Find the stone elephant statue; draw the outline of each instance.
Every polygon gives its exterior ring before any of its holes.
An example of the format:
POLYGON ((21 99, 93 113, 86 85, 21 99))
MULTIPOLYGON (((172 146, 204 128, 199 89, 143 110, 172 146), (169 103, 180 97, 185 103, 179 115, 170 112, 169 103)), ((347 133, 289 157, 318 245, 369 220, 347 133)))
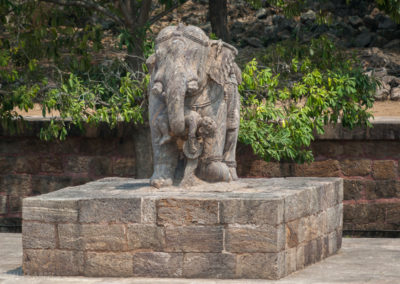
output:
POLYGON ((234 61, 237 51, 234 47, 221 41, 210 40, 204 32, 198 27, 179 24, 179 26, 169 26, 160 31, 155 41, 155 53, 149 57, 146 63, 151 73, 151 78, 149 86, 149 117, 153 150, 154 172, 151 178, 150 183, 157 188, 174 184, 189 186, 195 185, 203 181, 214 182, 237 180, 235 156, 236 146, 240 120, 240 100, 237 86, 241 81, 241 71, 234 61), (178 162, 183 156, 185 162, 180 175, 178 162))

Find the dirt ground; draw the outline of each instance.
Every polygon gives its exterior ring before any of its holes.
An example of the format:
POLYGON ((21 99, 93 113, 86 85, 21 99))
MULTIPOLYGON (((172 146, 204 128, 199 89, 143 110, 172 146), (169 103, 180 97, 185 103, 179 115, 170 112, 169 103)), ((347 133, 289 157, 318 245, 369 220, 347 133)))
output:
MULTIPOLYGON (((378 101, 377 103, 376 101, 372 110, 374 116, 399 116, 400 118, 400 101, 378 101)), ((19 113, 23 116, 36 116, 40 117, 42 116, 42 112, 40 106, 41 105, 35 105, 34 109, 27 112, 23 111, 19 111, 19 113)), ((53 115, 46 115, 49 116, 57 116, 58 112, 55 112, 51 114, 53 115)))

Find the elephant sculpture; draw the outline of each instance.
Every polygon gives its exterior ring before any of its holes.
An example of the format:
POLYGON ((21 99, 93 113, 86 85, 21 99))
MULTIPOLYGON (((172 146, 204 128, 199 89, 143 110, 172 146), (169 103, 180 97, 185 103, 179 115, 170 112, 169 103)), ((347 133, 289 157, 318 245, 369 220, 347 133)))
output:
POLYGON ((210 40, 204 32, 198 27, 180 24, 176 26, 169 26, 160 31, 155 41, 155 53, 149 57, 146 63, 151 73, 149 88, 149 117, 153 150, 154 172, 149 183, 156 187, 168 186, 175 184, 187 187, 204 182, 227 182, 237 179, 235 156, 236 146, 240 120, 240 100, 237 86, 241 81, 241 71, 234 61, 237 51, 234 47, 221 41, 210 40))

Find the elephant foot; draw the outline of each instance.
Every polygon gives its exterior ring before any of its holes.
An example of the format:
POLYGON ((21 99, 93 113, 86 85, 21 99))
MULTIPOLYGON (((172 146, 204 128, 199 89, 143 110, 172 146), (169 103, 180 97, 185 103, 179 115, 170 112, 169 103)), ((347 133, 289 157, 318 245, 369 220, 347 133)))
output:
POLYGON ((237 175, 236 168, 234 167, 229 167, 230 174, 233 181, 235 181, 239 179, 237 175))
POLYGON ((155 186, 153 187, 159 188, 163 187, 170 186, 174 183, 173 182, 171 178, 165 178, 167 179, 161 178, 151 178, 150 181, 150 185, 155 186))
POLYGON ((231 176, 230 171, 227 165, 224 163, 217 161, 213 162, 212 162, 206 166, 204 171, 202 172, 202 176, 205 180, 213 182, 227 182, 231 181, 231 176))

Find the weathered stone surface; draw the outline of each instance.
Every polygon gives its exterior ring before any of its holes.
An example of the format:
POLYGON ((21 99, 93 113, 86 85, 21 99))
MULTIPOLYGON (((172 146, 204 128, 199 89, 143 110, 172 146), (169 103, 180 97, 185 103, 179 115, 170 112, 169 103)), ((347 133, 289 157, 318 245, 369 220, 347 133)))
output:
POLYGON ((113 222, 126 223, 131 222, 136 223, 140 223, 141 219, 141 198, 121 199, 111 199, 113 198, 101 199, 100 198, 95 200, 81 200, 79 203, 79 222, 86 223, 113 222))
POLYGON ((22 214, 23 220, 39 221, 44 222, 52 223, 59 222, 78 222, 78 202, 75 200, 45 200, 37 198, 29 198, 23 200, 23 209, 22 214))
MULTIPOLYGON (((95 276, 180 277, 231 278, 265 278, 276 279, 337 251, 341 244, 342 184, 341 179, 311 178, 246 179, 237 182, 209 184, 205 186, 193 187, 191 191, 177 187, 156 189, 148 185, 148 181, 114 177, 100 180, 80 186, 67 188, 41 196, 24 199, 24 225, 23 234, 28 234, 23 240, 42 253, 37 253, 38 263, 46 266, 41 272, 39 264, 26 273, 58 275, 58 270, 47 259, 56 259, 60 252, 65 252, 60 259, 76 263, 82 260, 81 268, 74 270, 67 268, 78 275, 95 276), (308 203, 304 208, 297 204, 301 199, 308 203), (294 219, 285 221, 284 214, 294 219), (76 256, 72 252, 82 253, 76 256), (44 253, 42 247, 49 251, 44 253)), ((377 212, 389 226, 395 226, 400 209, 376 204, 381 206, 377 212)), ((27 267, 32 264, 30 259, 25 258, 27 267)), ((28 252, 33 250, 25 246, 28 252)))
POLYGON ((295 247, 290 249, 285 250, 285 273, 288 274, 295 272, 297 269, 297 248, 295 247))
POLYGON ((194 224, 209 225, 218 223, 218 202, 213 200, 201 200, 179 199, 164 199, 157 201, 157 223, 161 225, 169 224, 172 225, 187 225, 194 224))
POLYGON ((7 212, 7 196, 0 196, 0 214, 6 214, 7 212))
POLYGON ((364 181, 369 185, 365 187, 365 195, 366 199, 370 200, 374 200, 382 198, 400 198, 400 182, 395 180, 379 180, 375 181, 364 181))
POLYGON ((243 225, 242 226, 236 225, 231 225, 225 229, 225 249, 230 252, 242 253, 249 252, 276 252, 280 251, 284 248, 285 240, 285 229, 283 225, 279 225, 276 227, 268 225, 259 226, 243 225))
POLYGON ((339 162, 336 160, 326 160, 324 161, 317 161, 310 164, 296 164, 294 168, 295 172, 295 176, 299 176, 322 177, 335 177, 339 176, 339 162))
POLYGON ((120 252, 116 253, 108 252, 88 252, 86 255, 86 259, 84 267, 84 275, 90 277, 94 276, 99 277, 103 276, 110 277, 128 277, 133 276, 133 258, 132 253, 120 252))
POLYGON ((279 224, 283 222, 284 203, 283 199, 279 200, 272 200, 268 201, 262 200, 236 200, 230 200, 222 201, 220 204, 221 215, 220 219, 221 223, 232 224, 254 224, 259 225, 266 224, 275 225, 279 224))
POLYGON ((141 253, 135 253, 133 256, 133 272, 134 276, 143 277, 182 277, 183 271, 183 254, 181 253, 150 252, 143 252, 141 253))
POLYGON ((375 160, 377 161, 373 161, 373 169, 372 174, 375 180, 376 179, 396 179, 397 177, 397 167, 398 163, 396 161, 390 160, 375 160))
POLYGON ((123 251, 127 249, 127 245, 125 235, 125 230, 123 225, 110 225, 106 224, 102 225, 94 224, 86 224, 82 225, 78 224, 59 224, 58 227, 59 234, 60 248, 65 249, 81 250, 104 251, 123 251))
POLYGON ((166 244, 165 251, 170 252, 221 252, 223 249, 223 231, 222 227, 208 226, 188 226, 186 227, 166 227, 165 232, 166 244))
POLYGON ((130 158, 119 158, 114 161, 112 172, 113 170, 113 175, 130 177, 135 175, 136 171, 136 163, 135 159, 132 157, 130 158))
POLYGON ((26 196, 30 194, 31 192, 31 175, 22 174, 20 175, 8 175, 0 176, 0 192, 16 196, 26 196))
POLYGON ((25 275, 50 276, 68 276, 83 275, 84 265, 84 257, 83 252, 73 251, 56 250, 40 249, 24 249, 23 254, 23 270, 25 275))
POLYGON ((370 187, 374 187, 374 181, 365 180, 346 180, 348 179, 344 180, 344 200, 357 200, 361 199, 363 193, 366 189, 370 187))
POLYGON ((367 159, 359 159, 361 160, 351 159, 353 160, 345 159, 347 160, 340 161, 340 167, 343 174, 343 175, 348 176, 365 176, 370 174, 371 170, 371 161, 367 159))
POLYGON ((232 254, 226 253, 188 253, 184 255, 183 266, 183 277, 192 278, 235 278, 236 264, 236 256, 232 254))
POLYGON ((240 278, 251 278, 274 279, 279 279, 285 275, 285 255, 284 251, 279 253, 264 253, 242 254, 237 256, 237 276, 240 278))
POLYGON ((67 176, 63 176, 43 175, 35 175, 33 176, 32 177, 32 191, 35 195, 49 193, 68 186, 72 184, 72 178, 67 176))
POLYGON ((41 172, 52 173, 62 173, 64 169, 63 164, 63 158, 62 156, 58 156, 54 155, 51 157, 46 157, 41 159, 40 162, 40 170, 41 172))
POLYGON ((328 236, 328 247, 329 255, 331 255, 337 252, 338 248, 337 246, 338 244, 338 239, 337 241, 338 235, 336 231, 332 231, 328 236))
POLYGON ((163 227, 159 227, 154 225, 134 224, 128 224, 127 227, 127 232, 128 248, 133 250, 138 249, 150 249, 154 251, 161 251, 165 246, 165 240, 164 231, 163 227))
POLYGON ((23 236, 22 240, 24 249, 52 249, 56 248, 56 229, 54 224, 50 224, 29 222, 24 222, 23 227, 23 236))
POLYGON ((312 190, 306 189, 308 190, 304 190, 296 192, 296 193, 285 198, 285 212, 284 214, 285 218, 285 222, 287 222, 298 219, 300 218, 311 214, 312 210, 310 200, 312 200, 312 190))
POLYGON ((141 213, 141 223, 148 224, 156 224, 157 218, 157 214, 156 203, 155 199, 152 199, 148 198, 144 199, 142 198, 141 204, 142 208, 141 213))
POLYGON ((281 165, 280 163, 268 162, 263 161, 265 160, 255 160, 251 165, 249 172, 251 176, 258 177, 280 177, 282 176, 281 165))
POLYGON ((305 265, 305 250, 304 252, 305 246, 303 245, 301 245, 297 247, 296 252, 296 266, 297 270, 303 269, 305 265))

